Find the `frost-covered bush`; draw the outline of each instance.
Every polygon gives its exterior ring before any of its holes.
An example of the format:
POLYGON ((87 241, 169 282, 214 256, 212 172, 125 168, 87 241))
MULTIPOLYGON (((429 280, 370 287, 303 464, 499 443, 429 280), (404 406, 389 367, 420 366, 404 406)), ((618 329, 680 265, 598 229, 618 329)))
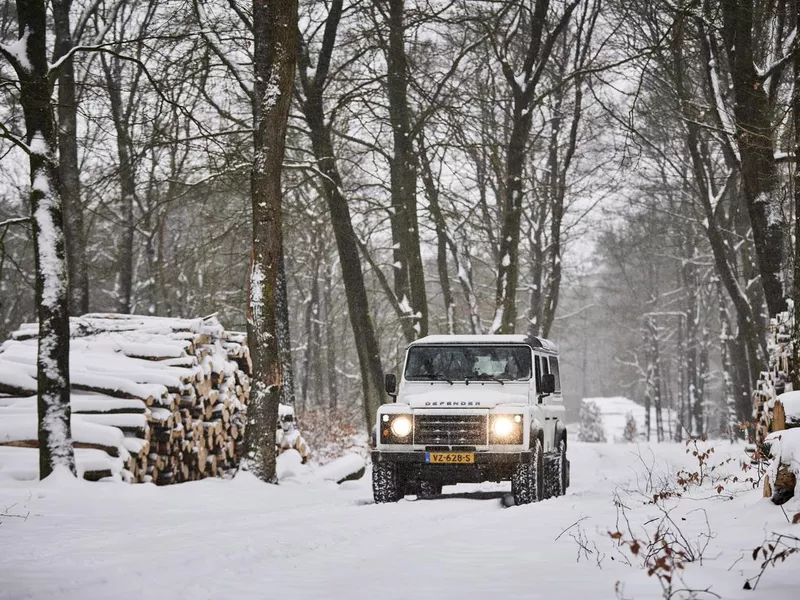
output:
POLYGON ((580 411, 580 426, 578 436, 579 441, 596 443, 601 442, 606 442, 606 435, 602 416, 598 405, 593 401, 582 400, 580 411))
POLYGON ((637 441, 638 437, 638 429, 636 421, 634 416, 632 412, 628 412, 626 416, 626 421, 622 439, 623 442, 629 443, 637 441))

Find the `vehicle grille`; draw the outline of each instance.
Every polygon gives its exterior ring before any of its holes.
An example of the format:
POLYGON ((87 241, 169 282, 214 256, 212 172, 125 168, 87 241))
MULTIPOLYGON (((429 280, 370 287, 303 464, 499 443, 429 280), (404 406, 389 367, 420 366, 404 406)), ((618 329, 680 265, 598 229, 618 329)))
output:
POLYGON ((453 446, 470 445, 474 446, 487 444, 487 415, 414 415, 414 444, 421 445, 442 445, 453 446))

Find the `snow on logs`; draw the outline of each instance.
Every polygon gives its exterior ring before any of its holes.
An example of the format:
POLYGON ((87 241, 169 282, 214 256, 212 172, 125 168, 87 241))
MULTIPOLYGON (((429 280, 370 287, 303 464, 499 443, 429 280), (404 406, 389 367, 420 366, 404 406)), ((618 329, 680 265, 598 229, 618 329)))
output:
POLYGON ((764 443, 772 460, 768 473, 765 477, 764 490, 764 497, 771 497, 774 503, 782 504, 793 496, 797 480, 797 476, 800 472, 800 391, 790 391, 779 395, 774 401, 772 411, 771 433, 766 436, 764 443))
MULTIPOLYGON (((225 331, 215 317, 191 320, 116 314, 90 314, 70 319, 70 362, 72 429, 78 472, 84 479, 95 480, 112 477, 134 482, 152 482, 161 485, 220 475, 239 464, 244 432, 244 414, 249 397, 251 364, 244 334, 225 331)), ((37 440, 36 371, 38 332, 36 324, 25 324, 0 346, 0 470, 16 478, 36 478, 38 474, 37 440)))
POLYGON ((764 497, 771 497, 774 503, 781 504, 793 496, 797 477, 800 473, 800 391, 791 391, 790 373, 796 368, 792 363, 793 351, 793 332, 795 328, 792 305, 789 309, 770 320, 770 333, 767 340, 768 358, 768 369, 762 373, 753 396, 755 428, 755 436, 758 447, 752 446, 753 458, 763 456, 770 459, 768 472, 764 479, 764 497))

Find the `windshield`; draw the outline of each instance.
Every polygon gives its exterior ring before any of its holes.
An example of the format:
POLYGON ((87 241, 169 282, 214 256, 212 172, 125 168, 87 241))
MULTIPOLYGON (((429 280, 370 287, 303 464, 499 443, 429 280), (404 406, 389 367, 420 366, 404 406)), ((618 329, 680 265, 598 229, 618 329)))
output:
POLYGON ((514 346, 510 345, 495 346, 485 345, 459 345, 455 346, 416 346, 409 350, 404 379, 412 381, 431 380, 451 381, 462 380, 481 380, 485 379, 502 381, 515 380, 528 380, 531 376, 531 349, 523 345, 514 346))

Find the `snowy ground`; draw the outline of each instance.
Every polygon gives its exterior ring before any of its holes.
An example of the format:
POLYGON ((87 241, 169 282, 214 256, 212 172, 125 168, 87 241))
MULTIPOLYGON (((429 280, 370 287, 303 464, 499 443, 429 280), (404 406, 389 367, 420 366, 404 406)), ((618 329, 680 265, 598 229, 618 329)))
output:
MULTIPOLYGON (((331 482, 287 480, 280 486, 267 486, 247 476, 231 481, 211 480, 160 488, 147 484, 133 486, 61 480, 34 484, 0 481, 0 511, 13 516, 0 517, 0 599, 43 598, 107 599, 186 598, 376 599, 518 598, 583 599, 663 597, 657 578, 647 576, 638 557, 609 538, 621 514, 614 500, 625 505, 632 533, 643 542, 655 529, 660 510, 646 500, 682 466, 693 464, 681 445, 571 444, 572 484, 567 496, 532 505, 505 508, 507 487, 494 485, 446 487, 444 496, 431 500, 406 499, 395 505, 373 505, 368 478, 338 486, 331 482), (656 477, 648 478, 644 465, 652 466, 656 477)), ((800 554, 767 571, 755 591, 742 590, 745 580, 758 572, 750 553, 773 531, 800 535, 800 525, 789 525, 783 511, 744 485, 726 483, 721 495, 709 484, 678 501, 666 501, 675 522, 690 544, 703 544, 707 515, 712 535, 701 561, 687 565, 681 576, 690 587, 709 590, 723 598, 796 598, 800 579, 800 554)), ((729 452, 738 457, 741 449, 720 442, 711 462, 720 462, 729 452)), ((785 508, 790 516, 800 508, 797 502, 785 508)), ((619 526, 628 535, 624 520, 619 526)))

